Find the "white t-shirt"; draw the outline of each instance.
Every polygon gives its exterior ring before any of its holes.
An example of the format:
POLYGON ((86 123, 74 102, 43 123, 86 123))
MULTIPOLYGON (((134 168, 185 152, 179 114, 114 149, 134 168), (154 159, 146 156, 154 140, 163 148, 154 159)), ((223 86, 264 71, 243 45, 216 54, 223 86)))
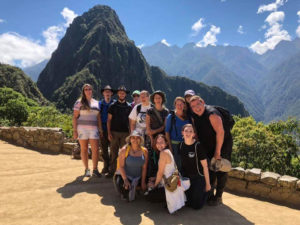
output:
POLYGON ((131 112, 129 116, 129 119, 136 121, 136 126, 135 130, 136 130, 142 134, 144 135, 146 132, 146 114, 147 110, 151 108, 151 104, 150 104, 146 106, 141 105, 141 109, 139 113, 137 113, 137 107, 141 104, 135 105, 131 112))

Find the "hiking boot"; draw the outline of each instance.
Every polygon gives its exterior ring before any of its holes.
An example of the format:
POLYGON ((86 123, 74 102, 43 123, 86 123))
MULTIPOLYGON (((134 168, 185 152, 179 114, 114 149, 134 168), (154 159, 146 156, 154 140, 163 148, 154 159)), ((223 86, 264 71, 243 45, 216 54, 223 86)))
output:
POLYGON ((109 172, 110 171, 106 168, 103 168, 101 172, 103 174, 105 174, 109 172))
POLYGON ((94 169, 93 172, 93 176, 96 177, 100 177, 103 176, 99 173, 98 169, 94 169))
POLYGON ((105 177, 107 178, 111 178, 115 175, 113 173, 109 172, 105 174, 105 177))
POLYGON ((86 177, 90 177, 91 176, 90 169, 85 169, 84 177, 85 176, 86 177))
POLYGON ((207 204, 210 206, 217 206, 222 204, 223 202, 222 201, 222 197, 219 197, 215 196, 213 197, 207 201, 207 204))

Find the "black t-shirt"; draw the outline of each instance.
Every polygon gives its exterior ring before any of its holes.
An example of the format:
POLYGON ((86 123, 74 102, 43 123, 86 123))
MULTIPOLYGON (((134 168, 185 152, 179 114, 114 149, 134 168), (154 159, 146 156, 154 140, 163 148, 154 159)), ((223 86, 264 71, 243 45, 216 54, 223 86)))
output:
POLYGON ((108 110, 108 113, 112 115, 111 126, 111 131, 122 132, 129 132, 129 119, 128 117, 132 109, 129 103, 127 102, 121 103, 118 101, 117 101, 110 105, 110 106, 108 110))
POLYGON ((164 125, 165 119, 168 115, 169 114, 169 110, 165 108, 164 108, 160 111, 157 110, 153 107, 151 107, 151 108, 147 110, 147 115, 151 116, 150 117, 150 128, 154 130, 159 128, 164 125), (161 122, 159 118, 158 118, 157 112, 160 115, 161 119, 161 122), (157 114, 156 112, 155 114, 155 110, 156 110, 157 114))
POLYGON ((188 177, 192 177, 199 176, 199 174, 197 168, 197 157, 198 159, 198 163, 199 171, 203 176, 203 169, 202 165, 200 161, 203 160, 207 159, 206 155, 206 151, 204 147, 201 143, 197 142, 191 145, 187 145, 183 142, 182 141, 179 145, 179 152, 181 159, 182 167, 181 172, 183 176, 188 177), (195 148, 195 144, 196 146, 197 155, 196 157, 195 148))
MULTIPOLYGON (((221 114, 218 110, 211 106, 207 105, 205 105, 205 109, 204 113, 200 116, 199 116, 194 113, 192 114, 192 118, 193 117, 197 135, 199 140, 205 147, 207 151, 207 155, 210 160, 213 156, 215 151, 216 145, 216 133, 213 128, 209 119, 209 115, 215 114, 221 117, 222 121, 224 119, 223 118, 221 114)), ((230 131, 225 130, 224 139, 223 143, 228 142, 232 142, 232 135, 231 137, 230 131)), ((227 146, 223 144, 221 151, 230 151, 228 150, 223 148, 227 146)))

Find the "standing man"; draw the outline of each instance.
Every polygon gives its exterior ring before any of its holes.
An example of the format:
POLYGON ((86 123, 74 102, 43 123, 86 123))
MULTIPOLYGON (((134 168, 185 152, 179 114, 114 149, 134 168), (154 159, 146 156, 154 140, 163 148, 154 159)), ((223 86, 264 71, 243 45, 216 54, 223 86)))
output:
POLYGON ((129 116, 130 122, 130 128, 131 132, 134 130, 138 131, 143 137, 144 138, 145 138, 146 130, 146 116, 147 110, 151 108, 150 100, 149 96, 150 96, 148 91, 144 90, 142 92, 141 90, 140 97, 141 103, 135 106, 132 110, 129 116))
MULTIPOLYGON (((192 116, 199 141, 202 143, 207 150, 207 156, 210 161, 213 157, 217 160, 223 158, 227 159, 231 162, 231 156, 233 141, 230 131, 230 127, 224 126, 224 119, 222 115, 215 107, 211 106, 205 104, 204 100, 200 97, 195 95, 190 100, 190 105, 193 112, 192 116)), ((212 188, 217 180, 216 191, 215 196, 212 190, 212 196, 208 199, 208 205, 218 205, 222 203, 222 197, 223 191, 225 187, 227 179, 227 173, 223 172, 215 172, 210 170, 210 181, 212 188)))
POLYGON ((102 124, 103 133, 100 133, 100 144, 102 157, 103 157, 104 164, 101 174, 105 174, 109 172, 109 159, 108 148, 110 143, 108 139, 107 125, 108 111, 109 106, 114 102, 116 101, 112 99, 114 92, 110 86, 109 84, 102 89, 101 88, 101 92, 104 98, 100 101, 99 102, 99 106, 102 124))
POLYGON ((125 139, 129 134, 129 121, 128 117, 132 109, 130 105, 126 100, 126 95, 130 92, 126 90, 125 86, 120 86, 117 91, 118 100, 109 106, 108 113, 107 127, 108 135, 108 139, 110 142, 110 160, 109 171, 106 175, 106 177, 112 177, 116 169, 118 153, 120 147, 121 149, 125 143, 125 139))

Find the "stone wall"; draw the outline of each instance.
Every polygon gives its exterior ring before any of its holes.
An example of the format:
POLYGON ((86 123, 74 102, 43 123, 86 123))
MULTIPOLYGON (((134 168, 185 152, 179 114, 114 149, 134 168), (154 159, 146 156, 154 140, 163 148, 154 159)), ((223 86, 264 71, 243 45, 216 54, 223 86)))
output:
POLYGON ((300 209, 300 181, 298 178, 289 176, 286 175, 282 176, 276 173, 270 172, 262 172, 261 169, 249 169, 245 170, 242 168, 238 167, 236 168, 232 168, 231 172, 228 173, 228 181, 226 185, 226 189, 232 192, 247 195, 256 197, 295 207, 300 209))
POLYGON ((73 143, 64 143, 65 136, 61 128, 52 128, 30 127, 0 127, 0 139, 4 140, 17 145, 30 148, 36 149, 42 151, 57 153, 65 153, 70 154, 74 145, 73 143))

